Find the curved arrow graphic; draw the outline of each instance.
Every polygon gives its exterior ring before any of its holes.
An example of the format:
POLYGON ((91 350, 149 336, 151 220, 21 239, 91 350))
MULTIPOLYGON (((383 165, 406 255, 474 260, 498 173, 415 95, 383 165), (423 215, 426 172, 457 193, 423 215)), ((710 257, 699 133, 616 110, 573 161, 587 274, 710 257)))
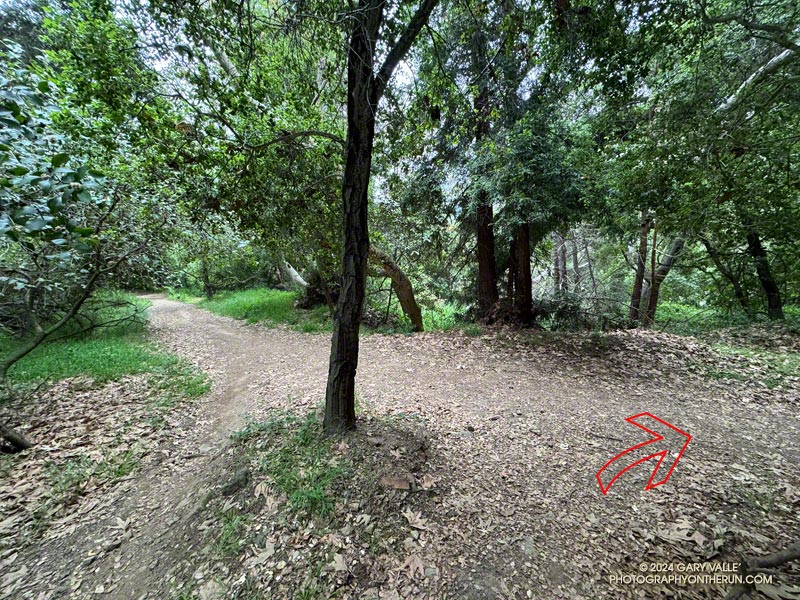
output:
POLYGON ((606 495, 613 483, 626 472, 637 465, 654 458, 658 458, 658 462, 644 490, 649 490, 665 483, 669 478, 692 438, 689 434, 648 412, 626 417, 626 421, 654 436, 648 440, 624 450, 605 463, 601 469, 597 472, 596 477, 602 493, 606 495), (682 444, 674 460, 665 463, 665 459, 677 448, 678 444, 682 444), (657 433, 653 428, 662 430, 665 434, 670 435, 671 439, 666 440, 664 435, 657 433), (663 468, 669 467, 665 474, 663 468), (663 475, 659 476, 660 471, 663 475))

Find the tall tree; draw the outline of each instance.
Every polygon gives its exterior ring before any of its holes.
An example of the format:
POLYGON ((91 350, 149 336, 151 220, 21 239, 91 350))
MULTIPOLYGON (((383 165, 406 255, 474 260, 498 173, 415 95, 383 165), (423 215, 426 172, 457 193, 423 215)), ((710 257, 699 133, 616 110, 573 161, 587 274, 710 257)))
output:
POLYGON ((345 152, 345 167, 342 188, 342 206, 344 217, 344 238, 341 281, 341 289, 335 313, 325 405, 324 428, 329 434, 355 428, 355 378, 358 361, 360 326, 364 303, 369 245, 368 218, 368 198, 376 119, 381 98, 396 67, 408 52, 436 6, 439 0, 423 0, 397 40, 390 48, 381 66, 376 70, 376 50, 387 5, 386 0, 360 0, 354 13, 347 58, 347 134, 345 152))

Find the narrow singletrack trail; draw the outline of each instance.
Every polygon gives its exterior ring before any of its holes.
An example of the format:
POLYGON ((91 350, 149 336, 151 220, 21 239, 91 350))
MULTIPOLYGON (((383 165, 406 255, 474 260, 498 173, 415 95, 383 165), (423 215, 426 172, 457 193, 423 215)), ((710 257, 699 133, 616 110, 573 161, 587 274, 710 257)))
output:
MULTIPOLYGON (((636 372, 610 369, 606 350, 598 350, 598 364, 589 372, 565 355, 538 348, 504 347, 501 341, 450 334, 363 336, 357 379, 358 402, 363 413, 375 419, 413 413, 429 435, 440 479, 447 482, 446 491, 436 501, 441 513, 427 516, 436 526, 426 548, 440 566, 442 585, 430 597, 475 598, 601 598, 604 573, 593 559, 597 555, 634 570, 641 556, 631 555, 630 547, 653 553, 659 534, 682 516, 700 520, 689 508, 696 498, 719 495, 736 484, 728 467, 734 462, 753 473, 793 474, 796 486, 800 448, 800 418, 795 406, 774 402, 741 404, 723 389, 675 380, 659 369, 657 356, 644 356, 636 372), (621 480, 607 497, 599 493, 594 473, 610 456, 641 439, 640 433, 622 419, 646 410, 690 432, 695 437, 669 483, 658 490, 643 491, 649 473, 635 471, 621 480)), ((323 401, 329 349, 329 334, 309 334, 245 324, 151 294, 150 324, 152 339, 211 375, 212 391, 192 404, 178 408, 161 444, 136 474, 115 487, 94 518, 54 542, 41 541, 23 551, 30 565, 30 581, 21 598, 41 600, 69 598, 170 599, 174 576, 195 540, 199 506, 210 489, 226 480, 232 433, 242 428, 248 418, 265 419, 275 409, 303 412, 317 409, 323 401), (93 555, 121 529, 126 532, 120 545, 93 555)), ((767 523, 738 523, 771 538, 767 523)), ((721 496, 703 512, 720 509, 726 500, 721 496)))

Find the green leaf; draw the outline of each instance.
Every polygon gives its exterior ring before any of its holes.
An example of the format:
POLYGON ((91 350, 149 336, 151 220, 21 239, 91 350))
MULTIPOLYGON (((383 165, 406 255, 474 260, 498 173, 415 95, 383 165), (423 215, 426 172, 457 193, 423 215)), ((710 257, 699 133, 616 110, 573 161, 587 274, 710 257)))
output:
POLYGON ((29 171, 28 169, 22 166, 17 166, 13 168, 8 171, 13 175, 20 176, 27 174, 29 171))
POLYGON ((49 92, 50 88, 49 83, 45 80, 43 80, 38 82, 37 87, 38 88, 40 92, 45 93, 49 92))
POLYGON ((69 159, 69 155, 66 153, 59 153, 52 157, 51 162, 52 166, 56 168, 63 166, 69 159))

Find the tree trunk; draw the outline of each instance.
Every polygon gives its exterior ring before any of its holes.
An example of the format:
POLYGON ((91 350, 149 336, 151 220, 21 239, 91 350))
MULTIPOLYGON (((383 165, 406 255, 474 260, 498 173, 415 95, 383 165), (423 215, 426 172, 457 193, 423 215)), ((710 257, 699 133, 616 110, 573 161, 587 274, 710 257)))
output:
POLYGON ((211 282, 207 258, 204 254, 201 260, 201 274, 203 285, 204 293, 207 299, 211 300, 214 295, 214 288, 211 282))
POLYGON ((590 253, 588 241, 584 235, 583 242, 583 247, 587 262, 587 267, 590 278, 592 285, 592 293, 596 298, 597 292, 597 283, 594 274, 592 262, 590 253))
POLYGON ((397 296, 404 314, 408 317, 414 327, 414 331, 420 332, 424 330, 421 310, 416 301, 412 284, 406 275, 389 255, 371 246, 369 252, 369 256, 380 265, 386 276, 390 278, 392 282, 392 288, 395 292, 397 296))
POLYGON ((580 289, 580 268, 578 254, 578 246, 577 235, 574 231, 573 233, 571 246, 572 252, 573 280, 573 292, 578 293, 580 289))
POLYGON ((515 261, 514 300, 514 311, 519 322, 523 325, 530 325, 532 321, 532 283, 530 259, 531 255, 530 229, 527 223, 517 227, 514 234, 515 261))
MULTIPOLYGON (((478 281, 477 295, 478 299, 478 318, 486 318, 494 308, 498 300, 495 247, 493 224, 493 208, 486 192, 482 190, 478 196, 478 204, 476 208, 477 226, 476 234, 477 239, 478 281)), ((476 127, 476 142, 480 143, 489 133, 489 117, 488 88, 484 86, 476 98, 474 104, 478 117, 476 127)))
POLYGON ((291 264, 282 259, 281 264, 282 270, 288 277, 289 281, 294 288, 304 289, 308 287, 308 283, 304 279, 291 264))
POLYGON ((341 288, 335 313, 326 394, 324 430, 330 434, 355 428, 355 376, 358 362, 359 332, 364 302, 369 245, 368 224, 368 194, 375 129, 375 120, 380 100, 395 68, 404 57, 428 20, 439 0, 423 0, 403 31, 385 55, 385 60, 376 74, 374 70, 376 46, 386 4, 384 0, 359 0, 349 40, 347 66, 347 136, 345 150, 345 166, 342 189, 342 202, 344 217, 344 235, 341 288))
POLYGON ((361 0, 359 4, 360 16, 353 28, 348 55, 347 73, 348 89, 347 114, 347 136, 342 193, 344 220, 344 236, 341 287, 334 318, 331 351, 326 393, 324 428, 326 432, 338 432, 355 428, 355 376, 358 362, 359 332, 364 302, 369 244, 368 227, 368 192, 374 136, 377 102, 373 102, 373 67, 375 44, 383 15, 383 3, 366 0, 361 0))
POLYGON ((661 285, 674 265, 675 260, 677 256, 683 248, 685 242, 682 237, 673 239, 652 275, 650 280, 649 293, 643 323, 649 325, 654 322, 661 285))
POLYGON ((640 307, 642 296, 645 271, 648 247, 648 236, 651 222, 649 217, 643 217, 641 224, 639 243, 639 248, 637 254, 636 271, 630 304, 629 319, 634 322, 639 320, 640 316, 640 307))
POLYGON ((736 299, 746 314, 750 315, 750 308, 746 294, 740 283, 739 279, 733 271, 725 265, 718 250, 709 239, 701 235, 700 239, 707 251, 713 263, 722 276, 726 278, 733 287, 734 295, 736 299))
POLYGON ((754 261, 758 277, 767 299, 768 317, 774 320, 783 320, 784 317, 779 287, 771 272, 767 254, 756 231, 748 227, 747 236, 748 252, 754 261))
POLYGON ((0 423, 0 439, 6 440, 10 445, 13 453, 19 452, 33 447, 33 443, 9 426, 0 423))
POLYGON ((515 281, 517 277, 516 247, 515 240, 512 239, 509 249, 508 274, 506 285, 506 297, 509 304, 513 303, 515 291, 515 281))
POLYGON ((564 293, 568 292, 569 286, 567 271, 567 251, 565 239, 558 233, 556 233, 556 238, 558 242, 557 251, 557 266, 559 273, 558 279, 559 283, 559 292, 564 293))

